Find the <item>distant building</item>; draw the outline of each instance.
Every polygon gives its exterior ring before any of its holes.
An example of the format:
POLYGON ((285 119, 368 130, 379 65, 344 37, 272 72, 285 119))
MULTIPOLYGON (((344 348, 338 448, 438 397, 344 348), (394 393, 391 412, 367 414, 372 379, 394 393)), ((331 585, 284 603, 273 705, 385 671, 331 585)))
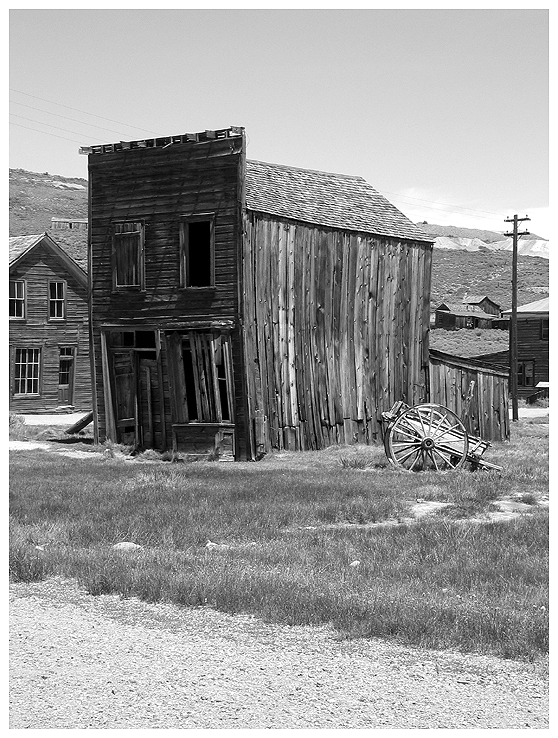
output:
POLYGON ((486 296, 477 296, 471 295, 463 298, 462 305, 473 308, 478 308, 484 312, 500 318, 501 312, 501 306, 486 296))
POLYGON ((449 330, 458 330, 462 328, 491 328, 495 316, 485 312, 479 307, 472 305, 466 306, 461 303, 441 303, 435 310, 435 314, 434 327, 449 330))
MULTIPOLYGON (((518 381, 518 393, 520 397, 533 393, 538 382, 549 382, 549 297, 517 307, 518 381)), ((503 312, 504 316, 511 317, 511 309, 503 312)))
POLYGON ((9 329, 10 411, 24 413, 45 413, 65 409, 91 409, 91 386, 88 335, 87 277, 84 267, 86 255, 82 254, 82 266, 47 234, 45 234, 9 238, 9 329))
POLYGON ((74 219, 51 217, 51 230, 76 230, 87 231, 88 225, 88 219, 74 219))

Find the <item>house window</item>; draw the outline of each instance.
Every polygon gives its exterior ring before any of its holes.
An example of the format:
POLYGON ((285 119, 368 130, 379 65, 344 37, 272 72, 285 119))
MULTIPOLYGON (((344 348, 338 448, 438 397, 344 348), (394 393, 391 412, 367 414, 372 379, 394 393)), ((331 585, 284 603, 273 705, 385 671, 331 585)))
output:
POLYGON ((74 358, 74 349, 71 347, 60 347, 59 368, 59 385, 70 385, 71 381, 74 358))
POLYGON ((534 379, 535 375, 534 368, 534 361, 518 361, 518 386, 523 387, 534 387, 534 379))
POLYGON ((540 339, 544 341, 549 341, 549 319, 547 318, 545 319, 541 319, 540 324, 540 339))
POLYGON ((56 320, 63 319, 66 317, 65 312, 65 282, 61 281, 49 282, 49 299, 48 301, 49 319, 56 320))
POLYGON ((113 288, 118 289, 125 288, 144 289, 144 224, 140 222, 123 222, 114 224, 113 243, 113 288))
POLYGON ((40 358, 40 349, 36 348, 17 348, 15 352, 14 381, 14 394, 39 394, 40 358))
POLYGON ((182 342, 182 352, 187 408, 190 421, 205 422, 231 422, 233 417, 232 392, 232 368, 229 338, 225 336, 199 332, 192 332, 182 342))
POLYGON ((9 317, 23 319, 25 318, 25 281, 9 280, 9 317))
POLYGON ((212 287, 214 283, 214 219, 212 215, 201 215, 199 216, 182 217, 180 227, 180 270, 182 287, 212 287))

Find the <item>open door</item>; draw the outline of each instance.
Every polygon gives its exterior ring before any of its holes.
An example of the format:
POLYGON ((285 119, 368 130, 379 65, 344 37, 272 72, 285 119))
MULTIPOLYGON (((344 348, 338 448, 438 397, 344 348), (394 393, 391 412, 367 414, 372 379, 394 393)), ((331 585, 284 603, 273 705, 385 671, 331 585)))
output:
POLYGON ((74 355, 74 347, 60 347, 59 351, 58 394, 58 403, 60 406, 73 405, 74 375, 75 368, 74 355))

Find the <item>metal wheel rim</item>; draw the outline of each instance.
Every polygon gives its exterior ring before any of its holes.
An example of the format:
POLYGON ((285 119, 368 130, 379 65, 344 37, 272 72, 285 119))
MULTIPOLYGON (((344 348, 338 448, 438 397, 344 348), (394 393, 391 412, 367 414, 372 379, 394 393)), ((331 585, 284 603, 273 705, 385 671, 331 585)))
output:
POLYGON ((441 471, 461 468, 467 459, 468 447, 468 435, 460 419, 449 409, 437 404, 424 404, 410 408, 402 413, 393 423, 390 429, 387 441, 388 457, 393 464, 409 471, 441 471))

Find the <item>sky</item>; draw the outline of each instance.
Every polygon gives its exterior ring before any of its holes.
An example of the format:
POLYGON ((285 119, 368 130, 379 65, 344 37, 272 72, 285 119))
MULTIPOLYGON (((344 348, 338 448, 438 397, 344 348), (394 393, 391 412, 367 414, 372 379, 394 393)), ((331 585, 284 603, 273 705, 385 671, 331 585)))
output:
POLYGON ((78 153, 79 146, 177 134, 238 125, 246 128, 248 158, 363 177, 414 221, 502 231, 511 229, 505 217, 529 215, 531 221, 522 225, 543 238, 550 238, 548 187, 548 10, 423 10, 280 10, 207 10, 14 9, 10 10, 10 168, 87 178, 87 157, 78 153))

